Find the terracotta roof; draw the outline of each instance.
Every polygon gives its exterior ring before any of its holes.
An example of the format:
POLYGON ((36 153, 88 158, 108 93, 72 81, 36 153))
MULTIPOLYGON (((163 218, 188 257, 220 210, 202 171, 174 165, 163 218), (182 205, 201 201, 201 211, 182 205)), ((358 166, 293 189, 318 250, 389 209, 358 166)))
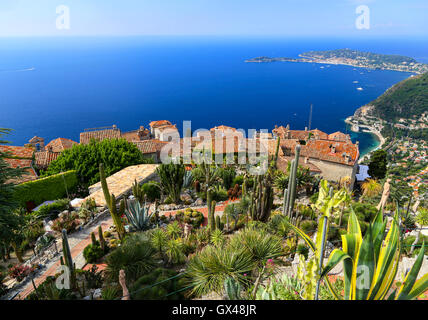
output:
POLYGON ((150 132, 149 130, 142 127, 140 129, 122 133, 121 136, 123 138, 130 142, 143 140, 149 138, 150 136, 150 132))
POLYGON ((121 137, 121 133, 119 129, 103 129, 105 130, 100 130, 88 131, 80 133, 80 143, 83 144, 87 144, 93 139, 100 141, 107 139, 112 139, 119 138, 121 137))
POLYGON ((32 166, 34 149, 29 147, 9 146, 4 145, 0 145, 0 152, 7 153, 9 154, 10 158, 4 158, 5 162, 9 164, 10 167, 15 168, 20 168, 25 169, 26 173, 22 175, 19 179, 14 179, 7 182, 17 183, 17 184, 37 179, 37 175, 32 166))
POLYGON ((158 141, 160 140, 154 139, 149 139, 151 140, 133 141, 132 141, 138 148, 143 154, 151 154, 156 153, 161 151, 162 147, 166 145, 169 142, 158 141))
POLYGON ((317 129, 311 130, 310 131, 304 130, 290 130, 282 126, 280 126, 272 130, 276 135, 281 137, 282 138, 289 139, 306 140, 309 138, 309 134, 312 133, 312 137, 316 139, 328 139, 328 134, 317 129))
POLYGON ((25 159, 32 159, 34 151, 34 149, 30 147, 10 146, 4 145, 0 145, 0 152, 7 153, 9 153, 11 157, 25 159))
MULTIPOLYGON (((278 156, 277 168, 285 173, 287 172, 288 164, 288 162, 291 162, 294 158, 295 157, 287 156, 278 156)), ((310 162, 311 161, 305 162, 305 158, 299 158, 299 166, 302 166, 303 168, 307 168, 313 173, 321 173, 321 171, 317 166, 310 162)))
POLYGON ((328 136, 328 140, 343 141, 349 141, 351 140, 350 136, 339 131, 336 132, 329 135, 328 136))
POLYGON ((161 125, 163 126, 159 126, 156 128, 160 131, 178 131, 178 128, 177 130, 176 125, 161 125))
POLYGON ((235 128, 223 125, 221 125, 210 129, 210 131, 216 131, 214 130, 225 131, 234 131, 232 132, 238 131, 235 128))
POLYGON ((45 147, 45 149, 47 152, 51 146, 52 148, 52 152, 58 153, 59 152, 63 152, 64 150, 72 148, 73 146, 78 144, 78 143, 69 139, 63 138, 57 138, 48 143, 45 147))
POLYGON ((332 141, 326 140, 309 140, 306 145, 302 145, 301 151, 301 155, 311 158, 349 165, 354 165, 359 158, 359 154, 358 145, 351 142, 332 141), (346 156, 349 156, 349 161, 346 160, 346 156), (333 152, 333 147, 335 148, 335 152, 333 152))
POLYGON ((39 151, 41 152, 35 152, 35 165, 40 169, 46 169, 52 161, 56 160, 61 153, 62 152, 39 151))
POLYGON ((160 120, 156 121, 149 122, 151 123, 149 124, 151 128, 155 128, 167 125, 172 125, 172 123, 170 121, 166 120, 160 120))

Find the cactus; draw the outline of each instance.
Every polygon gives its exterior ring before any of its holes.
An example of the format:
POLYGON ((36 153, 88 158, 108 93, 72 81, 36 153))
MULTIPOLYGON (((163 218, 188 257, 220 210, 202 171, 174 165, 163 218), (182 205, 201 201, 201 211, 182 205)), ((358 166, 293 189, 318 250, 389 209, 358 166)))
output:
POLYGON ((144 200, 144 193, 142 189, 135 179, 133 186, 132 187, 132 193, 136 200, 141 204, 143 204, 144 200))
POLYGON ((213 200, 211 203, 208 214, 209 214, 208 219, 209 217, 209 223, 210 231, 213 232, 216 228, 215 219, 215 215, 216 201, 213 200))
POLYGON ((119 212, 117 209, 117 203, 114 194, 110 194, 107 183, 103 164, 101 162, 99 169, 102 188, 104 195, 105 200, 108 207, 118 234, 120 241, 124 237, 125 231, 121 217, 124 213, 125 209, 125 202, 123 199, 120 203, 119 212))
POLYGON ((230 277, 228 277, 224 282, 224 290, 228 300, 240 300, 242 299, 240 294, 242 289, 240 283, 238 282, 234 279, 230 277))
POLYGON ((104 238, 101 225, 98 228, 98 232, 100 245, 102 250, 104 251, 102 252, 106 252, 107 246, 106 247, 106 242, 104 238))
POLYGON ((70 272, 70 287, 74 289, 75 287, 76 278, 75 271, 75 266, 73 262, 69 245, 68 241, 67 232, 64 228, 62 231, 62 240, 63 256, 62 263, 68 267, 70 272))
POLYGON ((278 135, 277 141, 275 155, 272 166, 276 169, 277 167, 277 163, 279 152, 280 142, 280 138, 278 135))
POLYGON ((216 229, 218 230, 222 230, 221 226, 220 217, 218 216, 215 217, 215 221, 216 229))
POLYGON ((91 238, 92 244, 94 247, 97 243, 97 242, 94 232, 91 232, 91 238))
POLYGON ((295 157, 296 158, 291 161, 290 169, 288 186, 287 191, 287 196, 288 197, 284 198, 285 208, 284 213, 289 216, 290 219, 292 216, 295 202, 297 185, 297 175, 298 165, 300 154, 301 145, 296 145, 295 152, 295 157))

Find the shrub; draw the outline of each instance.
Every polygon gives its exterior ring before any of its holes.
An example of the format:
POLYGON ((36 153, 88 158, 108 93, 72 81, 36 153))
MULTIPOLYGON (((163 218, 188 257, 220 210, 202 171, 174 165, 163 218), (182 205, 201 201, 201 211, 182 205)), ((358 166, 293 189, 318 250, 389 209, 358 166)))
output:
POLYGON ((142 155, 136 145, 129 142, 124 139, 107 139, 100 141, 93 140, 88 144, 83 144, 75 145, 70 149, 65 150, 56 160, 52 161, 44 175, 51 175, 59 173, 64 170, 76 170, 77 175, 83 183, 91 185, 100 181, 99 168, 99 164, 103 162, 105 171, 107 177, 129 166, 135 165, 148 162, 142 155))
POLYGON ((65 214, 53 221, 52 228, 55 231, 60 232, 64 229, 69 233, 74 232, 78 225, 79 225, 78 214, 75 212, 70 212, 65 214))
POLYGON ((83 255, 87 263, 95 263, 101 259, 104 255, 104 252, 100 245, 98 241, 97 240, 95 244, 90 244, 84 248, 83 255))
POLYGON ((56 278, 53 276, 48 276, 42 284, 37 287, 37 292, 33 291, 31 294, 26 297, 26 300, 75 300, 76 297, 71 290, 63 289, 57 289, 55 282, 56 278))
POLYGON ((107 286, 102 289, 102 293, 101 296, 102 300, 114 300, 120 297, 122 292, 122 290, 118 287, 120 286, 107 286))
POLYGON ((232 185, 234 185, 238 184, 240 186, 243 184, 244 178, 242 175, 240 175, 236 176, 233 180, 232 185))
POLYGON ((131 288, 131 298, 134 300, 184 300, 184 291, 179 291, 185 287, 183 277, 177 277, 178 273, 177 271, 162 268, 158 268, 148 274, 141 277, 137 280, 131 288), (159 284, 155 286, 151 286, 157 283, 159 284))
POLYGON ((312 220, 305 220, 301 222, 300 227, 301 230, 308 234, 309 233, 314 233, 316 230, 317 226, 317 222, 312 220))
POLYGON ((62 199, 49 204, 41 206, 38 210, 33 212, 32 214, 38 218, 43 219, 45 218, 54 219, 58 216, 58 214, 65 210, 67 210, 70 208, 69 201, 68 199, 62 199))
POLYGON ((107 264, 105 271, 107 279, 112 280, 117 282, 120 269, 125 269, 126 278, 128 285, 147 273, 153 270, 157 263, 155 259, 156 250, 151 244, 149 240, 144 238, 145 235, 135 234, 137 235, 130 235, 125 239, 123 244, 108 255, 105 260, 107 264))
POLYGON ((66 172, 57 174, 44 178, 20 184, 15 188, 14 195, 15 199, 23 206, 25 206, 27 202, 34 202, 36 206, 48 200, 53 200, 62 198, 67 195, 67 190, 70 194, 77 186, 78 182, 76 171, 71 170, 66 172))
MULTIPOLYGON (((416 238, 415 236, 407 236, 403 241, 402 248, 403 246, 403 250, 408 256, 410 253, 412 244, 413 244, 416 238)), ((417 255, 419 253, 421 245, 422 245, 423 241, 425 241, 425 255, 428 255, 428 245, 427 247, 428 240, 428 236, 424 236, 421 234, 420 238, 414 250, 413 255, 417 255)))
POLYGON ((9 276, 14 279, 15 279, 19 282, 21 282, 23 280, 31 273, 32 269, 32 268, 29 267, 24 265, 18 264, 9 269, 9 276))
POLYGON ((204 220, 204 215, 200 212, 196 210, 189 208, 187 208, 185 212, 179 210, 175 216, 175 217, 178 222, 183 222, 191 224, 193 228, 199 228, 202 224, 204 220))
POLYGON ((142 185, 141 188, 143 195, 147 196, 147 200, 150 202, 154 202, 156 200, 161 198, 161 192, 160 188, 158 184, 151 182, 149 182, 142 185))
POLYGON ((282 237, 286 237, 290 230, 290 228, 288 224, 289 219, 285 216, 281 214, 276 214, 278 215, 271 216, 271 218, 269 222, 268 223, 268 227, 270 232, 278 235, 282 237))

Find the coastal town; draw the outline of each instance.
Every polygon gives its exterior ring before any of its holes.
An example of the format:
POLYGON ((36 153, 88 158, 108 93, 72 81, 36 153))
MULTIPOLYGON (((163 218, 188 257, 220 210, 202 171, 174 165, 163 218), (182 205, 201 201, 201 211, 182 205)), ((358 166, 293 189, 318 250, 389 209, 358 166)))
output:
POLYGON ((264 56, 248 59, 244 62, 253 63, 286 62, 296 62, 313 63, 337 65, 346 65, 361 68, 380 70, 390 70, 404 72, 408 72, 418 74, 422 74, 428 71, 428 64, 420 63, 413 59, 408 57, 391 55, 377 54, 369 52, 364 52, 356 50, 346 49, 336 49, 338 50, 316 51, 311 51, 299 54, 299 58, 279 57, 273 58, 264 56))

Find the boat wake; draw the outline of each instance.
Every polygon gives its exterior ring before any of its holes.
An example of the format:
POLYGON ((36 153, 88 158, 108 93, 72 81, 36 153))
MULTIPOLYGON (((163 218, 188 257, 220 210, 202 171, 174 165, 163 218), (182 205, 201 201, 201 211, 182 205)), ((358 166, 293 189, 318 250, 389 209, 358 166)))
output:
POLYGON ((0 70, 0 72, 4 73, 9 72, 27 72, 36 70, 36 68, 35 67, 31 67, 29 68, 18 69, 4 70, 0 70))

